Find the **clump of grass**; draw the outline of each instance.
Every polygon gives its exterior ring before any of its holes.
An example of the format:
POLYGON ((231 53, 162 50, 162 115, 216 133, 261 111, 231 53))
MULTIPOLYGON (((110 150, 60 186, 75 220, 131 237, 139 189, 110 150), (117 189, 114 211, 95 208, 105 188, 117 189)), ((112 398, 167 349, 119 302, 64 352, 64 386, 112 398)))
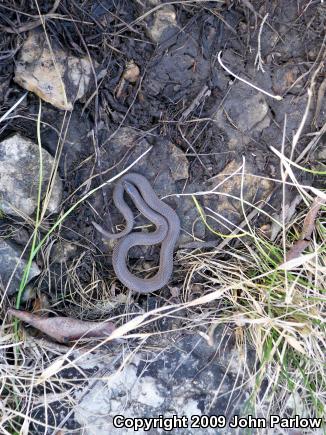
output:
MULTIPOLYGON (((273 241, 262 235, 245 219, 247 226, 246 231, 239 234, 236 249, 230 247, 225 254, 218 249, 204 253, 195 252, 185 258, 192 277, 199 277, 207 290, 219 287, 223 295, 223 311, 215 312, 209 307, 205 308, 206 317, 211 319, 214 328, 220 324, 232 325, 242 338, 240 356, 248 346, 255 350, 257 357, 257 367, 246 367, 255 380, 247 406, 258 415, 280 414, 278 415, 298 414, 311 417, 323 417, 325 413, 326 396, 325 391, 325 307, 326 269, 325 252, 326 248, 325 207, 320 211, 311 240, 310 245, 292 268, 285 262, 286 253, 296 240, 300 238, 304 218, 314 201, 307 191, 310 187, 301 185, 294 178, 291 184, 297 186, 299 193, 305 196, 304 208, 289 224, 282 220, 278 223, 280 228, 279 236, 273 241)), ((196 198, 195 203, 201 217, 209 230, 204 212, 196 198)), ((219 194, 215 189, 198 194, 219 194)), ((325 193, 314 189, 322 199, 325 193)), ((227 243, 231 244, 235 239, 229 237, 227 243)), ((243 383, 248 387, 252 379, 248 380, 243 383)), ((218 220, 217 213, 210 217, 218 220)), ((287 159, 287 165, 293 163, 287 159)), ((243 203, 241 196, 237 200, 243 203)))

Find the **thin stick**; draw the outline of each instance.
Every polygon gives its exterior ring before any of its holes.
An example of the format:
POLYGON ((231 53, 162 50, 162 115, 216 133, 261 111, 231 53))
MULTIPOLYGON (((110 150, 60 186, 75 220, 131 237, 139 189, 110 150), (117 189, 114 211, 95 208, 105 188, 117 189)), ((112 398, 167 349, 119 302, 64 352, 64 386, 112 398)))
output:
POLYGON ((268 17, 269 14, 267 13, 264 17, 261 23, 261 24, 258 35, 258 42, 257 53, 254 64, 256 66, 257 64, 257 70, 262 69, 260 70, 264 73, 265 71, 263 67, 263 63, 261 55, 261 36, 263 27, 265 22, 268 17))
POLYGON ((0 118, 0 123, 4 121, 9 115, 12 111, 14 111, 17 106, 21 103, 26 96, 27 96, 28 92, 25 92, 21 98, 0 118))
POLYGON ((231 75, 234 77, 250 86, 264 94, 279 101, 283 99, 283 97, 279 95, 275 95, 268 92, 258 87, 245 79, 244 79, 240 77, 235 74, 224 65, 221 59, 222 50, 218 54, 218 61, 222 67, 224 69, 231 75))

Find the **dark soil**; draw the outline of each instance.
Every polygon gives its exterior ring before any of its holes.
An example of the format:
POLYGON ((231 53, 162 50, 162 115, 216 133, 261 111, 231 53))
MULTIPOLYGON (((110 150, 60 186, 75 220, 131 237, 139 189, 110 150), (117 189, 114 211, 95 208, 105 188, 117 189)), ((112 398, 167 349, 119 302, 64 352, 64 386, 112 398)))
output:
MULTIPOLYGON (((315 91, 302 136, 293 156, 294 161, 311 140, 308 133, 319 131, 325 121, 325 109, 316 114, 317 91, 325 77, 324 66, 313 76, 324 56, 323 50, 326 8, 320 1, 302 0, 266 0, 211 2, 181 2, 173 5, 177 23, 167 27, 156 44, 149 32, 154 23, 154 12, 138 19, 152 8, 149 1, 107 0, 61 0, 53 16, 46 18, 46 30, 50 40, 72 55, 91 58, 94 68, 91 87, 85 99, 75 103, 73 112, 66 114, 46 103, 42 104, 42 144, 53 156, 58 145, 58 132, 62 129, 65 133, 59 169, 64 185, 64 200, 61 211, 66 210, 88 191, 119 172, 150 146, 152 150, 146 159, 134 168, 149 178, 160 195, 207 190, 217 175, 227 168, 238 167, 245 158, 248 172, 273 179, 280 179, 280 162, 269 146, 281 149, 284 118, 287 114, 285 154, 291 155, 291 139, 301 120, 307 103, 307 89, 314 79, 315 91), (281 102, 260 94, 255 90, 239 82, 222 69, 217 58, 219 50, 223 52, 222 61, 235 73, 269 92, 284 97, 281 102), (259 71, 254 66, 261 23, 268 12, 268 19, 263 28, 261 39, 261 55, 265 72, 259 71), (131 60, 140 68, 140 74, 136 82, 122 81, 126 66, 131 60), (180 170, 173 145, 185 156, 180 170), (261 111, 266 109, 266 116, 261 120, 261 111)), ((117 315, 125 310, 125 299, 120 304, 118 296, 128 292, 117 282, 111 286, 114 276, 111 264, 111 250, 92 226, 93 219, 110 230, 114 225, 123 223, 111 200, 112 186, 107 186, 82 203, 64 222, 50 240, 73 248, 63 262, 55 262, 53 252, 48 265, 44 256, 39 255, 37 262, 44 271, 37 283, 38 292, 46 295, 49 304, 59 313, 89 319, 117 315), (98 284, 82 296, 79 290, 87 287, 96 280, 98 284)), ((3 0, 0 5, 0 117, 26 92, 12 80, 19 50, 27 36, 30 24, 35 23, 39 13, 48 14, 54 2, 48 1, 3 0)), ((38 97, 30 92, 9 118, 0 125, 0 141, 16 131, 37 141, 36 121, 39 105, 38 97)), ((192 233, 206 242, 219 244, 220 240, 200 223, 192 227, 199 215, 192 202, 180 202, 175 196, 166 200, 177 210, 183 225, 180 247, 194 240, 192 233)), ((258 185, 249 181, 245 193, 252 202, 268 199, 266 212, 279 212, 282 201, 281 192, 274 183, 258 185)), ((201 203, 221 212, 228 219, 237 225, 243 219, 238 203, 206 198, 201 203)), ((157 263, 158 249, 143 250, 139 248, 131 252, 131 264, 135 269, 142 268, 144 261, 157 263)), ((133 295, 130 310, 138 311, 139 304, 147 310, 147 296, 133 295)), ((181 286, 184 275, 177 265, 171 286, 181 286)), ((159 293, 154 305, 172 297, 167 287, 159 293)), ((3 232, 22 225, 9 219, 3 222, 3 232)), ((314 164, 318 150, 311 149, 304 158, 314 164)), ((228 193, 238 196, 240 187, 235 184, 227 188, 228 193)), ((44 230, 57 219, 52 215, 45 219, 44 230)), ((260 215, 251 223, 258 227, 266 223, 260 215)), ((312 177, 300 178, 306 183, 314 183, 312 177)), ((24 230, 30 233, 32 228, 24 224, 24 230)))

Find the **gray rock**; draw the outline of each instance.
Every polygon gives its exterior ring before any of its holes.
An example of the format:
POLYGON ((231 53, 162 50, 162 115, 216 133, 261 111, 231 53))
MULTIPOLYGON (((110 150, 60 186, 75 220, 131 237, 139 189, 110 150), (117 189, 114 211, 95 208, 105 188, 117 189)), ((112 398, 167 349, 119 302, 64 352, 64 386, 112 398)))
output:
MULTIPOLYGON (((37 145, 29 139, 25 138, 19 134, 15 135, 4 140, 0 144, 0 204, 2 212, 7 214, 20 216, 21 214, 30 215, 34 212, 37 206, 37 196, 39 180, 39 150, 37 145)), ((48 212, 56 212, 60 205, 62 194, 62 184, 60 178, 56 175, 54 186, 47 208, 48 212)), ((42 149, 43 173, 42 192, 44 197, 51 173, 51 169, 54 163, 54 159, 46 150, 42 149)))
POLYGON ((265 99, 264 95, 242 82, 238 82, 233 85, 222 106, 216 113, 214 117, 218 126, 228 138, 228 145, 229 149, 237 150, 250 142, 250 136, 254 136, 261 133, 264 129, 270 125, 270 120, 268 115, 269 107, 265 99))
POLYGON ((87 58, 79 58, 69 55, 60 48, 52 40, 50 48, 43 32, 34 31, 29 34, 27 39, 22 46, 16 67, 14 80, 20 85, 29 91, 33 92, 45 101, 50 103, 59 109, 72 111, 75 101, 83 97, 87 91, 90 82, 91 72, 91 64, 87 58))
POLYGON ((70 242, 63 240, 58 240, 58 242, 54 244, 54 245, 51 251, 51 255, 50 257, 51 259, 54 263, 63 264, 75 256, 77 251, 77 247, 70 242))
MULTIPOLYGON (((115 371, 113 367, 114 356, 105 359, 94 358, 92 364, 99 368, 106 367, 106 381, 97 380, 76 394, 75 418, 84 430, 85 435, 93 434, 102 435, 109 433, 114 435, 136 433, 132 430, 115 428, 113 424, 113 417, 120 414, 126 417, 153 417, 161 415, 167 418, 175 415, 188 417, 188 424, 186 428, 173 430, 173 433, 188 435, 194 433, 190 426, 191 416, 209 414, 226 416, 226 421, 230 420, 234 414, 240 413, 249 394, 250 384, 244 382, 248 375, 245 371, 243 360, 236 349, 235 340, 221 328, 216 334, 218 345, 209 346, 203 338, 195 334, 184 335, 168 341, 161 337, 155 338, 155 347, 160 350, 159 356, 153 352, 140 352, 134 356, 130 362, 122 365, 121 370, 115 371), (236 388, 243 384, 239 392, 236 388)), ((231 434, 233 430, 197 429, 195 434, 231 434)), ((162 428, 152 429, 146 433, 152 434, 165 433, 162 428)), ((254 355, 248 352, 248 359, 254 367, 254 355)), ((91 368, 91 359, 87 360, 85 368, 91 368)), ((139 433, 145 433, 141 428, 139 433)))
POLYGON ((148 72, 144 80, 144 93, 153 98, 159 98, 174 103, 180 102, 182 99, 186 101, 192 100, 202 89, 206 83, 210 73, 210 62, 203 57, 201 45, 193 38, 186 34, 178 34, 178 37, 173 36, 159 46, 159 51, 163 51, 163 53, 159 53, 148 67, 148 72))
POLYGON ((292 64, 288 64, 284 66, 276 69, 273 75, 273 91, 277 94, 282 95, 291 88, 291 94, 295 93, 297 94, 302 91, 302 84, 299 80, 295 85, 295 83, 300 74, 300 70, 298 66, 292 64))
MULTIPOLYGON (((269 125, 261 134, 261 139, 268 145, 274 144, 279 150, 282 142, 282 129, 286 118, 286 134, 290 135, 298 130, 307 106, 307 95, 295 96, 289 94, 284 96, 283 100, 281 102, 270 99, 269 104, 274 113, 274 122, 269 125)), ((315 109, 314 105, 312 105, 309 111, 303 130, 303 134, 310 130, 310 124, 313 118, 315 109)), ((286 150, 289 145, 286 142, 286 150)))
MULTIPOLYGON (((21 254, 18 250, 14 248, 9 244, 0 238, 0 278, 1 280, 0 285, 2 293, 4 290, 9 297, 18 291, 21 279, 22 279, 24 270, 27 263, 26 261, 20 258, 21 254)), ((37 264, 33 262, 30 271, 29 277, 29 281, 36 276, 40 274, 40 270, 37 265, 37 264)))
MULTIPOLYGON (((182 224, 181 226, 183 231, 180 234, 178 242, 178 246, 186 245, 194 240, 194 237, 201 240, 205 239, 205 235, 206 231, 205 225, 199 217, 199 213, 191 196, 180 196, 177 200, 177 212, 181 220, 182 224)), ((189 185, 187 190, 194 192, 202 189, 196 189, 195 186, 189 185)))

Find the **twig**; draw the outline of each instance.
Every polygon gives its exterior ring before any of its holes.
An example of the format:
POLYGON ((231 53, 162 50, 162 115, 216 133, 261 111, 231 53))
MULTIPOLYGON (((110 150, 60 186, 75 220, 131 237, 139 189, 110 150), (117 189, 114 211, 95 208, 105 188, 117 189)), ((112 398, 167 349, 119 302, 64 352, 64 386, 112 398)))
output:
POLYGON ((320 86, 318 91, 316 108, 314 118, 314 123, 317 127, 317 122, 319 117, 322 106, 322 101, 323 101, 326 90, 326 78, 325 78, 320 86))
POLYGON ((218 61, 222 67, 224 69, 231 75, 241 81, 252 87, 262 93, 266 95, 279 101, 283 99, 283 97, 279 95, 275 95, 268 92, 262 89, 248 81, 247 80, 240 77, 227 68, 223 63, 221 59, 222 50, 218 54, 218 61))
POLYGON ((310 149, 311 149, 316 146, 320 139, 326 132, 326 123, 325 123, 319 132, 317 136, 312 139, 298 157, 295 161, 295 163, 297 163, 301 162, 310 149))
POLYGON ((183 139, 187 144, 191 150, 192 150, 196 157, 199 161, 203 168, 206 169, 206 168, 202 160, 197 153, 196 150, 193 145, 185 136, 181 129, 180 125, 177 126, 177 127, 183 139))
POLYGON ((308 99, 304 114, 302 118, 299 126, 298 129, 293 137, 292 144, 291 152, 291 156, 290 158, 292 161, 294 151, 298 142, 307 119, 311 104, 312 96, 313 95, 312 88, 309 88, 307 91, 308 95, 308 99))
POLYGON ((10 27, 5 26, 1 25, 0 28, 3 32, 14 34, 17 34, 25 32, 33 29, 39 26, 43 23, 45 19, 60 17, 60 15, 55 14, 55 12, 59 5, 61 1, 62 0, 56 0, 53 6, 50 11, 46 14, 42 15, 40 15, 40 18, 36 20, 22 25, 18 27, 13 29, 10 27))
POLYGON ((264 73, 265 71, 263 67, 263 63, 261 55, 261 37, 263 26, 269 14, 267 13, 264 17, 261 23, 261 24, 258 35, 258 42, 257 53, 254 64, 256 66, 257 64, 257 70, 262 69, 260 70, 264 73))
POLYGON ((180 117, 180 121, 183 122, 188 116, 200 103, 203 98, 210 96, 211 92, 207 85, 204 85, 204 86, 198 94, 197 96, 186 110, 182 113, 180 117))

